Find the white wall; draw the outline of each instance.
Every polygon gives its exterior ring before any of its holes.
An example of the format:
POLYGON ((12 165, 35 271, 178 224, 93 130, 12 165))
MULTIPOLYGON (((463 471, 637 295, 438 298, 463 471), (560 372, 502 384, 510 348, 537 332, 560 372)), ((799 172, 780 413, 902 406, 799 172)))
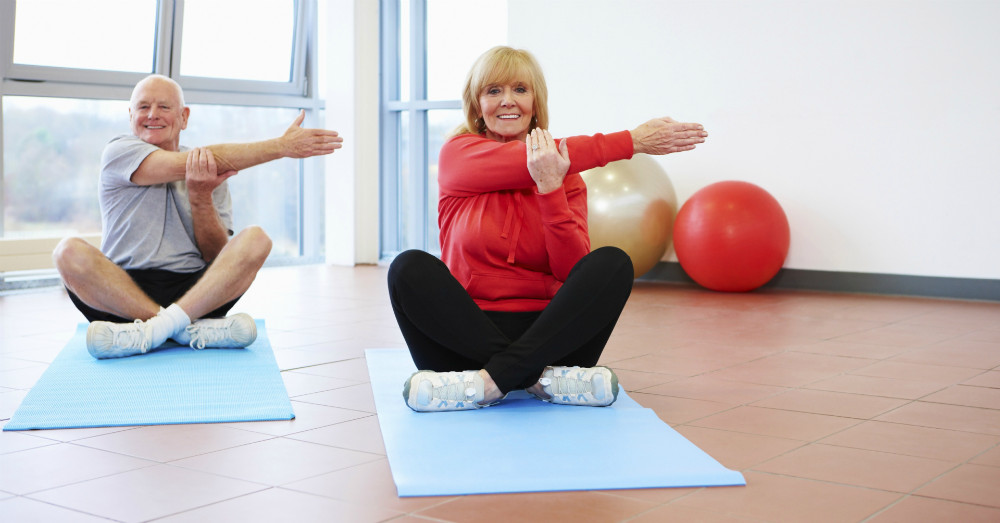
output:
POLYGON ((509 0, 510 44, 531 50, 541 61, 549 87, 552 130, 558 136, 630 129, 652 117, 664 115, 704 124, 711 135, 696 151, 661 157, 681 202, 708 183, 730 179, 746 180, 764 187, 783 204, 793 235, 786 267, 798 269, 1000 279, 1000 2, 993 0, 809 0, 631 0, 509 0))
POLYGON ((325 18, 319 22, 327 27, 325 47, 321 52, 321 67, 326 67, 326 127, 338 131, 344 138, 344 147, 325 158, 325 255, 328 264, 353 265, 359 263, 376 263, 378 259, 379 191, 378 187, 379 145, 379 3, 371 0, 322 0, 325 18))

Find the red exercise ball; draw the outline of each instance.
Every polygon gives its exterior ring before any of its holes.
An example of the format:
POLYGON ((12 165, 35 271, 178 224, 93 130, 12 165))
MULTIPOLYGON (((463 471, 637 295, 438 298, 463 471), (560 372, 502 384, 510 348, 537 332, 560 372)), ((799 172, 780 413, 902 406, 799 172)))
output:
POLYGON ((739 181, 725 181, 712 184, 698 191, 683 204, 676 218, 673 237, 675 251, 682 268, 699 285, 712 290, 728 292, 743 292, 755 289, 766 283, 777 274, 783 264, 789 248, 790 230, 786 215, 776 199, 765 190, 751 183, 739 181))

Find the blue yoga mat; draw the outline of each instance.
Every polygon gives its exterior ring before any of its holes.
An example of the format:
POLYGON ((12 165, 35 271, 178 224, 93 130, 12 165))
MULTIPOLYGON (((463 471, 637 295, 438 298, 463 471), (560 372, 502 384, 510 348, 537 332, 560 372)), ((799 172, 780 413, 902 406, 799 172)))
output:
POLYGON ((406 349, 368 349, 366 355, 378 417, 394 482, 399 496, 417 496, 670 487, 733 486, 746 484, 741 473, 727 469, 663 422, 651 410, 641 407, 622 390, 614 405, 603 408, 563 406, 542 402, 521 391, 512 392, 500 405, 466 412, 416 413, 407 407, 402 396, 402 386, 415 369, 406 349))
POLYGON ((80 324, 74 336, 31 389, 6 425, 3 431, 170 424, 275 420, 294 419, 293 410, 266 334, 263 320, 257 320, 257 340, 246 349, 213 349, 197 350, 173 344, 156 349, 143 355, 117 359, 97 360, 90 356, 85 346, 87 323, 80 324))

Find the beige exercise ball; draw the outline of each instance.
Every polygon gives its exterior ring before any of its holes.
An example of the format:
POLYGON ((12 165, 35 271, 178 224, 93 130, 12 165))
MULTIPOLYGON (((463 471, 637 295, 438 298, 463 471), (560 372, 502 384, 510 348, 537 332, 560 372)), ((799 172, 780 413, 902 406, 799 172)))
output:
POLYGON ((588 188, 588 224, 592 249, 610 245, 621 248, 631 257, 634 266, 635 277, 639 277, 654 267, 666 252, 671 240, 673 224, 677 211, 676 193, 669 178, 658 162, 644 154, 636 154, 632 159, 613 162, 605 166, 582 172, 581 175, 588 188))

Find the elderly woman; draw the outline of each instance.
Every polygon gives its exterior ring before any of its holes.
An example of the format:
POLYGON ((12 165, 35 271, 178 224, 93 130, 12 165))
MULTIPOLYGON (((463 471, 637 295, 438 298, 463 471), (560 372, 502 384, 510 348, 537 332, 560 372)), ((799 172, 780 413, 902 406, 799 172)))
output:
POLYGON ((579 173, 638 153, 661 154, 690 150, 708 136, 701 125, 659 117, 633 130, 554 140, 548 131, 547 90, 540 66, 529 52, 498 46, 484 53, 470 70, 462 96, 466 120, 441 149, 439 160, 439 213, 441 260, 418 249, 403 252, 392 262, 388 277, 391 305, 418 371, 405 382, 402 394, 409 407, 420 412, 476 409, 499 402, 510 390, 524 389, 542 400, 567 405, 608 406, 618 395, 617 377, 609 368, 595 366, 630 294, 634 276, 631 261, 621 249, 606 247, 590 252, 585 185, 579 173))

